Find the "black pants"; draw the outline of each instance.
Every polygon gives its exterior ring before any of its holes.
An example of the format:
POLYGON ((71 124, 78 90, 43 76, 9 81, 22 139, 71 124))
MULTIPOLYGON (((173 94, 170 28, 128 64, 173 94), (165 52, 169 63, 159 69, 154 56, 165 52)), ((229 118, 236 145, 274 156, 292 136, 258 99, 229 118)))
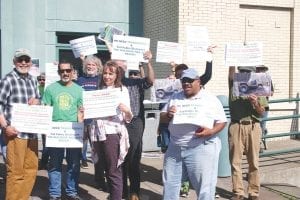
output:
POLYGON ((127 176, 129 177, 130 185, 130 190, 129 188, 130 193, 134 193, 139 194, 140 192, 140 165, 142 150, 142 139, 144 128, 144 124, 142 119, 138 117, 134 117, 131 123, 127 124, 127 128, 129 136, 130 147, 127 155, 123 164, 123 195, 124 197, 128 196, 128 189, 127 176))

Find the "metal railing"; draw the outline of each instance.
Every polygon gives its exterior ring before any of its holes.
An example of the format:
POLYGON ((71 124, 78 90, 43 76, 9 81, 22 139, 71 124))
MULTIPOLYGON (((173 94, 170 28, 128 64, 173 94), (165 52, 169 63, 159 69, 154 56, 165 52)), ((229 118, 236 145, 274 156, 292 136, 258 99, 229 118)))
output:
MULTIPOLYGON (((292 102, 296 102, 296 106, 295 109, 280 109, 280 111, 294 111, 294 114, 290 115, 286 115, 282 116, 274 117, 263 118, 262 121, 272 121, 276 120, 293 119, 292 123, 294 128, 294 129, 289 132, 285 133, 281 133, 271 134, 269 133, 265 135, 262 135, 262 139, 266 141, 267 139, 272 138, 290 136, 296 138, 300 138, 299 125, 299 121, 298 119, 300 118, 299 111, 299 103, 300 99, 299 96, 299 92, 296 97, 296 98, 283 99, 271 100, 270 99, 269 104, 275 103, 292 102)), ((300 147, 299 145, 299 147, 275 150, 268 150, 261 153, 260 152, 260 157, 263 157, 272 155, 281 154, 300 151, 300 147)))

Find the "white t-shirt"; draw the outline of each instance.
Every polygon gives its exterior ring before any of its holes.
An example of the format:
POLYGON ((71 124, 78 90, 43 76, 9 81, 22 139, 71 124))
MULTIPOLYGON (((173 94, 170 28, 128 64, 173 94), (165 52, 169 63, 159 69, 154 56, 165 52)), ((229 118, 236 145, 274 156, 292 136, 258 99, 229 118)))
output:
MULTIPOLYGON (((184 94, 183 91, 173 94, 169 101, 162 110, 162 112, 166 112, 172 105, 176 106, 176 101, 180 100, 191 101, 201 101, 201 103, 206 109, 206 111, 209 110, 209 117, 213 118, 215 123, 220 123, 227 122, 226 116, 222 105, 218 98, 203 89, 201 89, 196 95, 192 97, 187 99, 184 94)), ((176 145, 181 146, 186 146, 193 147, 198 145, 202 143, 206 140, 215 138, 218 134, 208 137, 199 137, 195 135, 195 131, 201 126, 187 123, 179 124, 174 124, 172 119, 169 124, 170 138, 170 142, 176 145)), ((201 112, 201 110, 198 111, 201 112)))

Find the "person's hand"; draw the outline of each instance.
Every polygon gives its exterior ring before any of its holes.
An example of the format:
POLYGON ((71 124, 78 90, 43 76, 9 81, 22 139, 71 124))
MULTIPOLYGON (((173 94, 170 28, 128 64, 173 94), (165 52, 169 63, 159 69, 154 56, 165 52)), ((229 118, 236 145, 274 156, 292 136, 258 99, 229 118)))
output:
POLYGON ((255 106, 256 105, 258 104, 258 99, 256 95, 252 94, 251 93, 248 97, 248 99, 251 103, 251 104, 255 106))
POLYGON ((205 127, 201 127, 199 128, 195 131, 195 135, 199 137, 207 137, 212 135, 215 133, 212 131, 213 130, 205 127))
POLYGON ((120 103, 118 107, 120 111, 124 112, 125 113, 129 113, 130 111, 130 110, 125 104, 121 103, 120 103))
POLYGON ((174 80, 177 78, 172 74, 173 75, 169 75, 167 78, 167 79, 174 80))
POLYGON ((167 117, 170 119, 171 119, 175 116, 174 115, 176 112, 177 111, 176 106, 175 107, 174 105, 170 107, 167 113, 167 117))
POLYGON ((172 69, 174 69, 174 71, 177 65, 174 61, 172 61, 170 62, 171 68, 172 69))
POLYGON ((78 122, 83 122, 84 120, 84 107, 83 106, 79 106, 78 109, 77 118, 78 116, 78 122))
POLYGON ((207 52, 212 53, 213 55, 214 48, 218 47, 215 45, 211 45, 207 48, 207 52))
POLYGON ((17 136, 19 132, 15 129, 15 127, 9 125, 4 129, 2 130, 4 131, 6 136, 9 138, 16 137, 17 136))
POLYGON ((145 52, 143 56, 144 58, 145 59, 149 61, 149 63, 152 58, 152 54, 150 50, 149 50, 145 52))
POLYGON ((81 61, 83 62, 85 59, 85 55, 82 53, 81 52, 80 57, 81 61))
POLYGON ((28 101, 28 105, 40 105, 40 100, 35 98, 30 98, 28 101))

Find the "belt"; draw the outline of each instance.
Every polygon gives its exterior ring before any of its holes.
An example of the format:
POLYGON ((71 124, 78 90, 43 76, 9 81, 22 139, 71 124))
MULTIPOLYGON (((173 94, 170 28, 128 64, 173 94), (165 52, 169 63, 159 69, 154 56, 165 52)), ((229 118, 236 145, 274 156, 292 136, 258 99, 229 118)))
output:
POLYGON ((257 121, 251 120, 247 120, 249 121, 245 120, 241 121, 243 120, 231 120, 232 123, 237 123, 243 125, 249 125, 257 123, 257 121))

